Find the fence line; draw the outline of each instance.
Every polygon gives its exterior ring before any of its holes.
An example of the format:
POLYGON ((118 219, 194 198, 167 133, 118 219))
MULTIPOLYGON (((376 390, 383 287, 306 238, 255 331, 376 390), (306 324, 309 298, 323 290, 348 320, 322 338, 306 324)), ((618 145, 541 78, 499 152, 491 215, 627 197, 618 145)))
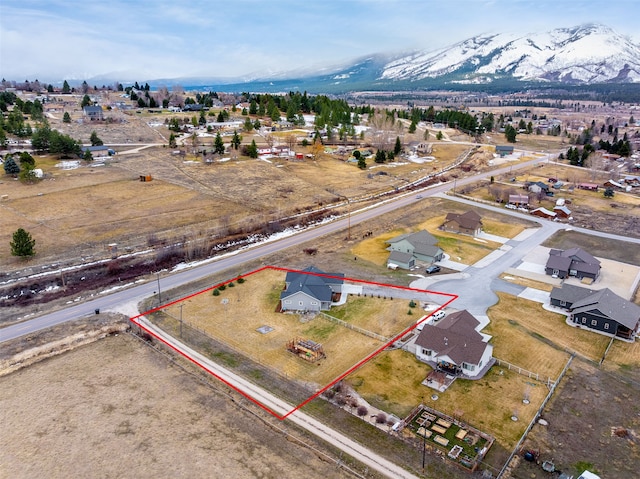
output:
POLYGON ((544 380, 540 379, 539 373, 535 373, 527 370, 518 366, 512 364, 504 360, 498 358, 494 358, 499 366, 506 366, 510 370, 522 375, 538 381, 543 382, 549 387, 554 386, 555 381, 548 377, 544 380))
POLYGON ((330 321, 352 330, 380 341, 386 343, 390 342, 391 339, 383 336, 379 334, 369 331, 344 321, 329 315, 323 312, 320 312, 321 315, 330 321))
POLYGON ((553 382, 549 392, 531 421, 505 463, 503 467, 496 477, 496 479, 500 479, 507 470, 513 458, 518 452, 522 444, 525 440, 528 434, 540 416, 545 407, 551 398, 557 386, 564 376, 575 356, 576 355, 571 355, 556 381, 553 382))

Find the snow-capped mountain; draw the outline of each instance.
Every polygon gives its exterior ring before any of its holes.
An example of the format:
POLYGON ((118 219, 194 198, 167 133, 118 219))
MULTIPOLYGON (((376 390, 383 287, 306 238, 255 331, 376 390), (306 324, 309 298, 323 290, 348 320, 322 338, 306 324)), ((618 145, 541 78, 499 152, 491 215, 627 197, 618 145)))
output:
POLYGON ((397 81, 415 81, 448 77, 448 81, 460 83, 486 83, 498 78, 512 77, 519 80, 569 83, 640 82, 640 47, 627 38, 602 25, 587 24, 567 29, 557 29, 549 32, 525 35, 501 34, 477 36, 436 51, 414 53, 397 59, 384 66, 379 79, 397 81))

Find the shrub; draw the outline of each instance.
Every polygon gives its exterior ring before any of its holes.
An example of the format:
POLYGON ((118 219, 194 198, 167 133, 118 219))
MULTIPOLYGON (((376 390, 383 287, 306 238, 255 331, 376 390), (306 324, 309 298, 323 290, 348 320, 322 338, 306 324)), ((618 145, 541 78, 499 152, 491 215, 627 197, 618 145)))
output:
POLYGON ((246 280, 242 277, 239 277, 237 280, 237 281, 239 284, 243 284, 245 281, 246 280))
POLYGON ((368 413, 368 409, 364 406, 362 405, 357 408, 357 415, 361 417, 363 417, 368 413))
POLYGON ((226 289, 226 285, 223 284, 221 285, 217 288, 221 291, 225 290, 226 289))
POLYGON ((212 295, 215 296, 219 296, 220 294, 219 288, 218 290, 217 288, 213 290, 212 295))
POLYGON ((235 284, 233 282, 229 282, 231 283, 228 283, 228 287, 233 288, 231 287, 235 287, 235 284))

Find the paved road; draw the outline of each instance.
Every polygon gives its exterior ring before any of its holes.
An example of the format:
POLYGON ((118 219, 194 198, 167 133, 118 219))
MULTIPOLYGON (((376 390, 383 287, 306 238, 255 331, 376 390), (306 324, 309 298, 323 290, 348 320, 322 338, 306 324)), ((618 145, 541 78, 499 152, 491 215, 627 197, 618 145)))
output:
MULTIPOLYGON (((418 194, 414 192, 382 203, 373 208, 352 212, 349 216, 327 224, 309 229, 287 238, 245 249, 220 259, 214 259, 209 263, 160 277, 160 290, 165 291, 206 277, 225 270, 230 269, 239 273, 243 271, 242 264, 312 240, 317 237, 348 229, 348 225, 355 225, 419 201, 418 194)), ((115 310, 119 305, 142 300, 154 294, 159 289, 156 280, 107 295, 75 304, 63 310, 57 311, 0 329, 0 343, 49 327, 92 314, 96 309, 105 310, 115 310)), ((509 171, 514 167, 508 166, 487 172, 456 180, 456 184, 461 186, 491 175, 498 175, 509 171)), ((443 193, 454 185, 450 182, 431 187, 420 192, 420 196, 425 197, 443 193)), ((540 158, 519 164, 520 169, 538 162, 547 161, 547 157, 540 158)))
POLYGON ((391 478, 412 479, 418 478, 405 470, 337 431, 328 427, 310 416, 298 410, 291 413, 293 406, 278 398, 262 388, 233 373, 227 369, 203 356, 164 332, 150 323, 144 317, 138 319, 144 328, 151 332, 162 341, 230 386, 248 395, 282 419, 284 417, 316 435, 322 439, 345 452, 365 465, 391 478))
POLYGON ((522 288, 502 280, 498 277, 509 268, 517 266, 528 253, 558 231, 569 229, 582 233, 604 238, 627 241, 631 244, 640 245, 640 239, 626 237, 570 226, 562 223, 551 221, 512 211, 455 197, 446 197, 452 200, 513 216, 519 216, 539 223, 540 228, 532 232, 525 231, 524 236, 521 240, 515 239, 509 241, 502 246, 499 251, 492 253, 486 258, 456 274, 457 279, 445 279, 439 280, 438 276, 424 278, 414 281, 411 286, 417 288, 433 289, 442 292, 457 294, 459 297, 451 306, 457 309, 467 309, 471 313, 477 316, 486 315, 486 310, 498 301, 495 291, 503 291, 518 294, 522 288))

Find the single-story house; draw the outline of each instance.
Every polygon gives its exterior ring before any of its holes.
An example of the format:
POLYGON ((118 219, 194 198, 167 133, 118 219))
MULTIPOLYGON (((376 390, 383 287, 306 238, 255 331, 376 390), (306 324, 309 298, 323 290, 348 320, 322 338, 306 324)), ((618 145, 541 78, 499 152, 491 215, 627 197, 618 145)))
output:
POLYGON ((415 257, 410 253, 406 253, 398 251, 391 251, 387 261, 387 267, 391 269, 397 269, 397 268, 409 270, 413 269, 415 266, 415 257))
POLYGON ((483 226, 481 216, 473 210, 470 210, 462 214, 452 213, 447 214, 444 222, 439 228, 446 231, 476 236, 480 234, 483 226))
POLYGON ((429 154, 433 151, 432 150, 433 144, 428 142, 420 141, 414 141, 410 142, 408 146, 410 151, 414 153, 429 154))
POLYGON ((531 183, 528 186, 528 190, 533 193, 537 193, 544 192, 546 195, 549 191, 549 187, 550 186, 545 183, 539 181, 531 183))
POLYGON ((518 206, 527 206, 529 203, 529 197, 528 195, 516 194, 510 194, 508 203, 511 204, 518 206))
POLYGON ((443 259, 444 253, 437 245, 437 239, 425 230, 423 230, 415 233, 405 234, 393 238, 387 241, 390 246, 386 249, 392 253, 394 252, 407 253, 412 255, 415 261, 421 261, 431 263, 439 261, 443 259))
POLYGON ((311 266, 301 271, 289 271, 286 276, 285 283, 285 290, 281 292, 280 299, 281 311, 324 311, 329 310, 334 299, 338 299, 342 291, 342 287, 344 283, 344 275, 340 273, 326 273, 313 266, 311 266))
POLYGON ((574 276, 580 279, 585 278, 597 279, 601 268, 600 261, 587 252, 579 248, 575 247, 564 251, 563 250, 551 249, 549 253, 549 257, 545 267, 545 273, 554 276, 564 279, 568 276, 574 276))
POLYGON ((602 185, 605 187, 613 187, 621 189, 624 189, 624 186, 620 183, 611 179, 609 180, 608 180, 602 185))
POLYGON ((103 145, 97 145, 95 146, 82 146, 81 149, 82 152, 90 151, 92 154, 110 156, 115 155, 115 151, 107 146, 103 145))
POLYGON ((104 119, 103 115, 103 111, 101 106, 88 105, 88 106, 83 107, 83 116, 87 118, 91 121, 101 121, 104 119))
POLYGON ((570 218, 571 216, 571 210, 567 207, 564 205, 556 205, 553 210, 559 218, 570 218))
POLYGON ((583 299, 596 292, 597 291, 577 286, 564 283, 561 287, 554 287, 550 294, 550 304, 553 306, 563 308, 567 310, 570 310, 573 304, 578 301, 583 299))
POLYGON ((530 211, 530 214, 535 216, 544 218, 549 219, 555 219, 557 215, 556 213, 547 209, 543 207, 539 207, 535 209, 530 211))
POLYGON ((513 154, 514 150, 514 146, 510 145, 496 145, 495 150, 496 154, 497 154, 501 157, 502 157, 513 154))
POLYGON ((593 191, 598 191, 599 186, 597 184, 593 183, 580 183, 578 186, 579 189, 581 189, 593 191))
POLYGON ((573 303, 570 310, 570 319, 575 325, 626 340, 634 340, 640 327, 640 306, 628 301, 606 288, 588 295, 584 298, 573 303))
POLYGON ((481 333, 477 330, 481 323, 467 311, 463 310, 450 314, 436 324, 425 324, 415 342, 415 353, 418 360, 425 362, 446 373, 464 377, 478 379, 485 373, 494 361, 492 355, 493 347, 489 342, 490 336, 481 333))

